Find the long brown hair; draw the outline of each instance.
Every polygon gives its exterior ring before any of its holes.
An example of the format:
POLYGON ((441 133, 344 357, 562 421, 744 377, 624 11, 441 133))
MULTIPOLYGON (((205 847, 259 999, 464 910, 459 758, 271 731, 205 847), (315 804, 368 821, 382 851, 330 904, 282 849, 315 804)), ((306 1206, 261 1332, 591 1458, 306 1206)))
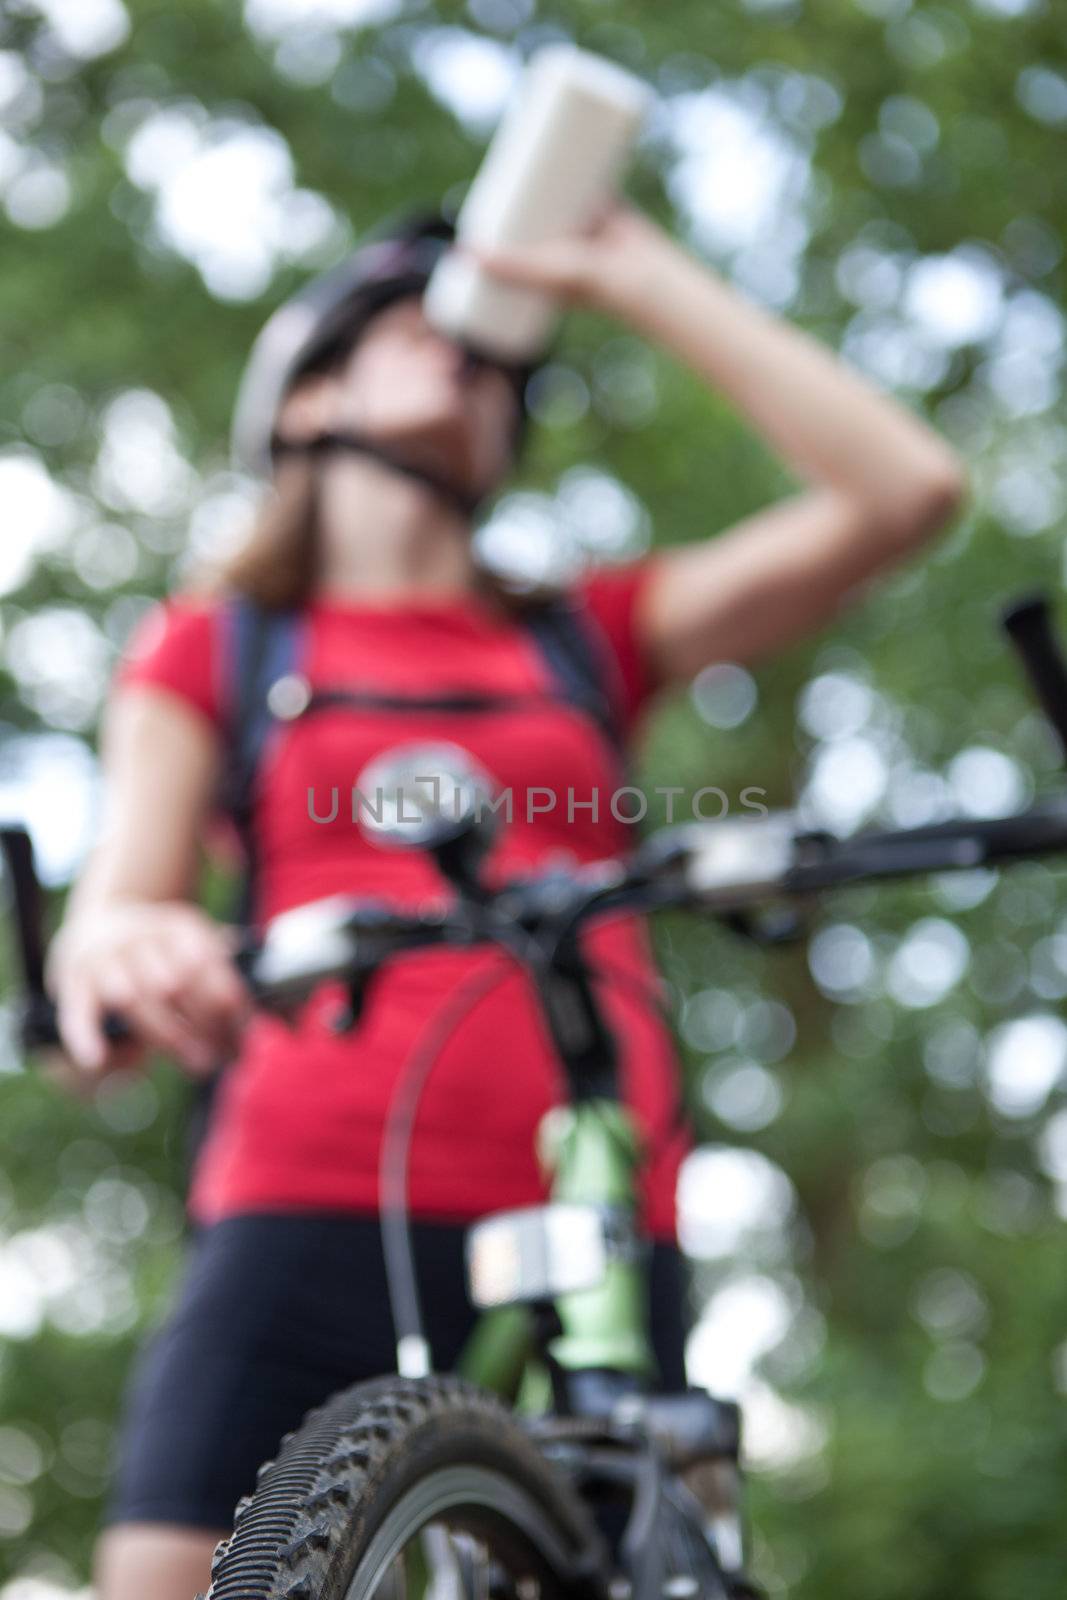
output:
POLYGON ((296 454, 283 458, 277 465, 272 486, 245 542, 214 571, 212 587, 245 595, 266 609, 295 609, 307 604, 318 580, 320 568, 319 509, 319 486, 314 461, 310 456, 296 454))

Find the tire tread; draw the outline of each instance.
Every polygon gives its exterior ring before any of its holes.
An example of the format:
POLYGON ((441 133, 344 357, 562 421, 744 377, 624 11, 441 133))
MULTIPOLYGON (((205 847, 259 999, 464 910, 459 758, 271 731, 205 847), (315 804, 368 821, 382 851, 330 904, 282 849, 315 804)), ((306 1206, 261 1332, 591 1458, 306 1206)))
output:
POLYGON ((552 1515, 572 1549, 592 1549, 599 1537, 585 1508, 556 1475, 508 1409, 493 1396, 457 1377, 443 1375, 417 1379, 389 1377, 356 1384, 308 1412, 301 1425, 282 1442, 276 1458, 261 1466, 255 1493, 238 1502, 233 1532, 216 1550, 207 1600, 339 1600, 344 1593, 342 1547, 360 1544, 378 1485, 408 1456, 418 1436, 453 1425, 475 1426, 506 1449, 517 1473, 552 1515))

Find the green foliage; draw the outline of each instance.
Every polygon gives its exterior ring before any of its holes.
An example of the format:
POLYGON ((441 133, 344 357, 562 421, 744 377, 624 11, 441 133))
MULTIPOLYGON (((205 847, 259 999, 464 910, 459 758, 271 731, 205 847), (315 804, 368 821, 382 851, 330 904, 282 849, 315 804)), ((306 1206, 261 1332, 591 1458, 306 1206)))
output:
MULTIPOLYGON (((666 121, 646 142, 630 186, 635 197, 725 273, 769 287, 782 312, 852 358, 897 363, 901 397, 927 413, 969 458, 975 493, 966 514, 933 554, 870 594, 828 633, 759 671, 757 712, 723 728, 698 695, 665 705, 648 730, 642 765, 649 784, 757 786, 782 805, 851 737, 846 788, 865 759, 880 762, 885 782, 854 817, 903 818, 948 801, 982 807, 992 783, 1047 784, 1056 757, 994 629, 997 602, 1022 587, 1059 586, 1062 456, 1064 34, 1054 0, 863 0, 646 4, 414 3, 355 26, 252 27, 236 3, 127 1, 130 31, 98 54, 64 52, 30 0, 0 5, 0 47, 32 74, 11 104, 20 160, 66 174, 70 202, 48 219, 46 197, 5 177, 1 460, 37 459, 69 496, 62 532, 42 536, 4 594, 3 725, 91 736, 108 664, 146 601, 181 577, 187 528, 198 506, 240 491, 226 470, 227 419, 245 351, 268 309, 385 210, 459 190, 475 168, 485 131, 434 98, 426 64, 456 33, 524 52, 559 31, 652 77, 671 106, 717 92, 795 173, 748 239, 714 231, 687 205, 666 121), (209 143, 232 125, 277 130, 293 161, 292 183, 332 205, 335 220, 288 257, 276 240, 260 288, 225 293, 164 237, 153 185, 129 175, 130 142, 149 117, 170 108, 209 143), (112 402, 140 389, 163 398, 173 417, 172 449, 191 475, 170 492, 135 492, 133 461, 110 480, 99 468, 112 402), (916 263, 963 250, 970 272, 940 302, 950 322, 980 279, 997 301, 985 324, 941 343, 909 298, 916 263), (26 630, 57 612, 90 619, 84 664, 60 682, 26 630), (820 723, 812 683, 865 704, 847 739, 820 723), (982 748, 1009 757, 1010 768, 952 764, 982 748)), ((1059 1600, 1067 1445, 1067 1278, 1055 1179, 1067 1181, 1061 1070, 1028 1095, 997 1076, 997 1025, 1044 1017, 1048 1036, 1021 1035, 1020 1084, 1051 1048, 1067 980, 1057 878, 1033 866, 999 883, 852 892, 813 912, 813 932, 839 939, 766 952, 674 917, 656 931, 681 1020, 691 1099, 704 1140, 749 1147, 788 1174, 796 1204, 781 1228, 700 1265, 705 1296, 758 1272, 791 1299, 793 1322, 759 1365, 764 1420, 753 1483, 760 1572, 772 1595, 858 1594, 866 1600, 1059 1600), (939 991, 931 976, 946 959, 959 970, 939 991)), ((179 1253, 185 1089, 168 1068, 79 1100, 11 1061, 2 1097, 0 1432, 0 1571, 83 1581, 122 1378, 137 1334, 159 1313, 179 1253)), ((579 402, 546 399, 523 484, 549 497, 569 468, 590 464, 626 483, 662 543, 707 536, 789 490, 790 476, 727 404, 625 331, 588 316, 568 325, 556 362, 579 402)), ((736 197, 757 196, 765 170, 754 156, 736 197)))

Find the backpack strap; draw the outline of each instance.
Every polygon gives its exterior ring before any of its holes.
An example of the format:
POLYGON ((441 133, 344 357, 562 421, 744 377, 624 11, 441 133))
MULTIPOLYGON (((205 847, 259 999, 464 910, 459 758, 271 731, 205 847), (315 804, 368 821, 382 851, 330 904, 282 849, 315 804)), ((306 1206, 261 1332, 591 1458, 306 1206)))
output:
MULTIPOLYGON (((275 680, 294 670, 300 652, 303 617, 297 611, 269 611, 244 596, 231 598, 219 611, 219 700, 224 716, 224 753, 218 800, 234 822, 245 852, 245 863, 231 915, 237 924, 249 924, 255 912, 256 852, 251 824, 262 754, 274 719, 267 699, 275 680)), ((198 1081, 188 1115, 184 1145, 186 1171, 192 1173, 210 1125, 216 1096, 229 1063, 223 1063, 214 1073, 198 1081)))
POLYGON ((595 720, 621 760, 625 765, 626 743, 622 712, 622 679, 613 655, 583 601, 577 596, 562 593, 528 609, 521 619, 546 665, 553 684, 562 699, 583 710, 595 720))
POLYGON ((240 904, 241 921, 251 912, 255 859, 251 822, 264 749, 276 718, 268 700, 274 683, 295 671, 302 647, 305 619, 299 609, 270 610, 241 595, 230 600, 222 612, 221 664, 223 673, 222 702, 226 709, 227 737, 221 796, 224 807, 232 817, 246 851, 247 866, 240 904))

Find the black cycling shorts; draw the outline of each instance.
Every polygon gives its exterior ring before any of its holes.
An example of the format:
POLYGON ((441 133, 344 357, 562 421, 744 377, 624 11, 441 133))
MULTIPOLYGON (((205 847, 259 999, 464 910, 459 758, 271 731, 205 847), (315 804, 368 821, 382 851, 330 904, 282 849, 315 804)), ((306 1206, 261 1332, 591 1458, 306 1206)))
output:
MULTIPOLYGON (((298 1425, 306 1411, 342 1387, 395 1370, 395 1353, 377 1219, 366 1214, 260 1213, 235 1216, 195 1231, 176 1301, 166 1319, 140 1352, 127 1391, 114 1481, 106 1515, 107 1522, 153 1521, 228 1530, 237 1500, 254 1489, 258 1464, 275 1454, 282 1435, 298 1425)), ((453 1366, 476 1315, 466 1298, 462 1225, 416 1220, 412 1227, 424 1318, 437 1370, 453 1366)), ((684 1387, 684 1341, 687 1323, 685 1266, 675 1246, 655 1244, 651 1264, 652 1336, 664 1388, 684 1387)))

